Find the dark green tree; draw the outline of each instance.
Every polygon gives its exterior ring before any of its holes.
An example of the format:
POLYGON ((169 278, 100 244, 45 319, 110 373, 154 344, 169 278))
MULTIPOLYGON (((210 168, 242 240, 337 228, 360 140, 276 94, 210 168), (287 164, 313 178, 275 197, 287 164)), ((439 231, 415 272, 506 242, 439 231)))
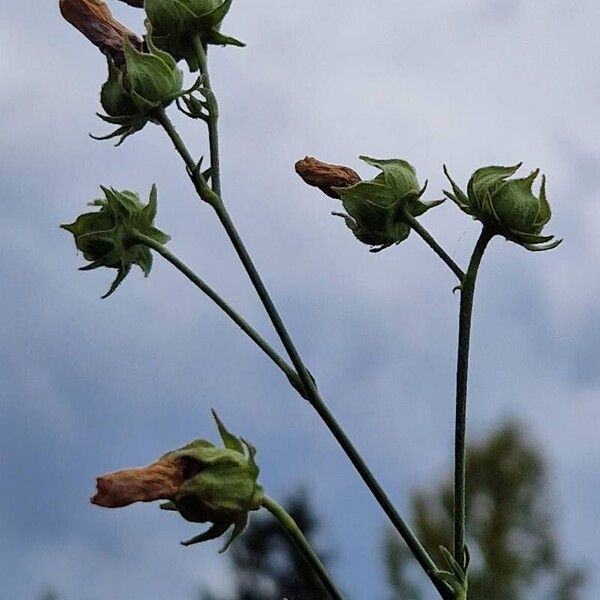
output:
POLYGON ((60 600, 59 596, 54 590, 50 589, 48 590, 47 590, 38 597, 38 600, 60 600))
MULTIPOLYGON (((232 597, 227 597, 205 592, 201 595, 201 600, 286 600, 324 600, 329 597, 311 568, 307 564, 276 521, 268 514, 259 513, 252 515, 249 527, 228 551, 234 580, 234 591, 232 597)), ((331 555, 319 548, 314 539, 320 525, 307 495, 301 491, 290 498, 284 505, 326 565, 330 562, 331 555)))
MULTIPOLYGON (((467 500, 468 521, 467 540, 471 556, 469 597, 478 600, 530 600, 534 598, 552 600, 580 600, 584 581, 583 570, 569 566, 561 556, 552 514, 546 464, 541 451, 529 441, 529 437, 520 426, 510 422, 480 443, 469 447, 467 462, 468 473, 467 500)), ((412 506, 417 533, 427 549, 443 563, 439 546, 452 547, 452 517, 453 507, 452 482, 448 480, 429 490, 421 490, 413 493, 412 506)), ((407 566, 409 555, 397 537, 387 533, 384 545, 384 553, 391 592, 390 598, 394 600, 419 600, 425 597, 411 581, 407 566)))

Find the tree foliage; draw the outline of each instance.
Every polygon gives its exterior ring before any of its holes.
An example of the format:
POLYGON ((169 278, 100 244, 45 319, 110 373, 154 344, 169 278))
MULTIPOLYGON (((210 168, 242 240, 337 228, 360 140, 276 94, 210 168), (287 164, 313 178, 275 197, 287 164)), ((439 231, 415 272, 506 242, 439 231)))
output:
MULTIPOLYGON (((468 473, 467 498, 468 523, 467 538, 471 556, 469 584, 469 597, 488 600, 529 600, 534 597, 552 600, 579 600, 585 579, 582 570, 569 566, 561 556, 552 513, 546 463, 540 450, 530 443, 523 428, 510 422, 481 442, 469 448, 467 462, 468 473)), ((448 480, 428 490, 418 490, 413 494, 412 505, 417 534, 429 551, 441 560, 439 546, 452 547, 452 482, 448 480)), ((388 532, 383 546, 388 579, 394 600, 419 600, 424 597, 412 583, 406 565, 409 555, 400 541, 388 532)))

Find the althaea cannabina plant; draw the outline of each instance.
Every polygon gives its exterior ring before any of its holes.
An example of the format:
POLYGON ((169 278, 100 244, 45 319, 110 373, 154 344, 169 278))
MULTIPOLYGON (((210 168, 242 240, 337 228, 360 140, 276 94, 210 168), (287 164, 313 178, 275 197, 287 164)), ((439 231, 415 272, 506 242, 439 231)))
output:
MULTIPOLYGON (((106 267, 119 272, 106 297, 114 291, 135 263, 148 275, 154 250, 220 307, 285 375, 298 393, 309 402, 340 445, 438 593, 443 599, 467 599, 469 555, 465 540, 465 457, 467 382, 471 322, 476 276, 489 240, 499 235, 530 250, 551 250, 561 242, 541 233, 551 217, 544 176, 537 197, 531 189, 538 171, 523 179, 510 179, 518 167, 484 167, 474 172, 464 193, 445 170, 453 188, 444 194, 483 226, 466 271, 460 268, 418 219, 443 201, 423 201, 426 185, 419 184, 414 167, 404 159, 362 159, 382 172, 366 182, 350 167, 329 164, 307 157, 296 164, 296 171, 308 183, 341 202, 344 212, 339 212, 356 238, 376 252, 401 243, 413 230, 449 268, 458 281, 460 304, 456 394, 454 515, 454 550, 441 549, 447 569, 440 568, 399 514, 323 400, 313 375, 309 372, 283 322, 227 210, 222 197, 218 129, 218 103, 210 82, 207 55, 209 45, 244 45, 221 33, 221 26, 233 3, 227 0, 121 0, 146 12, 147 33, 143 40, 114 19, 103 0, 59 0, 62 14, 108 57, 109 76, 101 91, 102 118, 118 128, 107 137, 127 138, 151 123, 161 127, 181 158, 196 192, 214 211, 236 251, 268 315, 288 357, 282 356, 224 299, 165 246, 169 237, 154 226, 156 211, 156 187, 152 189, 149 204, 143 205, 135 193, 103 187, 105 198, 91 203, 100 210, 80 215, 67 229, 90 264, 84 270, 106 267), (202 158, 194 159, 165 111, 174 103, 184 115, 202 121, 207 127, 209 166, 202 170, 202 158), (193 87, 183 90, 183 74, 178 65, 183 59, 197 78, 193 87)), ((98 478, 98 492, 91 501, 102 506, 117 507, 140 501, 167 500, 163 508, 176 511, 188 521, 212 524, 208 530, 187 544, 219 537, 229 529, 233 530, 226 547, 243 531, 251 512, 264 508, 273 514, 315 571, 331 597, 340 600, 344 597, 292 519, 259 485, 254 447, 229 433, 215 414, 224 448, 202 439, 164 455, 149 467, 118 472, 98 478)))

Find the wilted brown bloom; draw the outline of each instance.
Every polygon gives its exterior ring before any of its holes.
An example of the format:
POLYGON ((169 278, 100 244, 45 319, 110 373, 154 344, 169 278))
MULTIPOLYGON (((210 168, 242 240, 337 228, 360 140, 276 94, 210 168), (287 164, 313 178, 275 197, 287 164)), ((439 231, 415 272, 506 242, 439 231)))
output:
MULTIPOLYGON (((111 57, 119 67, 125 63, 123 48, 125 41, 129 40, 137 49, 141 49, 142 43, 138 36, 113 17, 106 3, 102 0, 60 0, 60 11, 64 18, 84 35, 106 55, 111 57)), ((131 0, 127 3, 136 2, 136 6, 140 3, 135 0, 131 0)))
POLYGON ((195 467, 189 461, 184 458, 171 459, 163 457, 156 462, 146 467, 129 469, 106 474, 97 478, 97 492, 91 499, 92 504, 108 508, 117 508, 127 506, 136 502, 151 502, 157 500, 171 500, 177 493, 182 484, 194 474, 191 470, 195 467))
POLYGON ((361 181, 360 176, 352 169, 345 166, 329 164, 308 156, 296 163, 295 168, 298 175, 309 185, 317 187, 327 195, 333 198, 339 199, 341 197, 331 188, 336 187, 349 187, 361 181))

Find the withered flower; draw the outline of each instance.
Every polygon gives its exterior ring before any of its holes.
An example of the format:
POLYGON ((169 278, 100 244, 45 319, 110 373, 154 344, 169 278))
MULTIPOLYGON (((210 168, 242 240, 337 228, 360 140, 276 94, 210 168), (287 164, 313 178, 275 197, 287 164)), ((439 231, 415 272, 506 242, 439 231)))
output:
POLYGON ((361 181, 360 176, 351 168, 344 166, 325 163, 313 157, 308 156, 294 164, 296 172, 308 185, 319 188, 322 192, 331 197, 336 199, 340 199, 340 194, 331 188, 338 187, 349 187, 361 181))
MULTIPOLYGON (((84 35, 107 56, 111 58, 118 66, 123 66, 125 62, 124 49, 125 39, 129 41, 138 50, 142 48, 142 41, 138 36, 113 17, 106 3, 102 0, 60 0, 59 4, 61 13, 64 18, 84 35)), ((127 0, 128 4, 135 6, 143 6, 143 0, 127 0)))
POLYGON ((332 212, 333 215, 343 217, 347 226, 359 241, 371 247, 370 252, 378 252, 395 244, 399 244, 409 236, 412 227, 403 218, 403 213, 407 213, 412 217, 420 216, 443 201, 423 202, 421 198, 425 191, 427 183, 423 186, 419 184, 414 167, 405 160, 397 159, 377 159, 361 156, 364 162, 379 169, 381 173, 371 180, 362 180, 356 172, 347 167, 324 163, 309 156, 295 164, 296 171, 307 184, 317 187, 330 197, 340 199, 346 212, 332 212))
POLYGON ((223 551, 244 531, 251 511, 259 510, 262 506, 263 490, 257 481, 259 469, 254 459, 256 451, 250 444, 230 433, 213 410, 214 415, 224 447, 218 447, 206 440, 199 439, 179 449, 169 452, 147 467, 114 472, 97 478, 97 493, 90 499, 93 504, 108 508, 119 508, 138 502, 151 502, 157 500, 168 500, 160 507, 166 510, 178 512, 188 522, 213 524, 208 530, 182 544, 189 545, 217 538, 232 529, 223 551))

